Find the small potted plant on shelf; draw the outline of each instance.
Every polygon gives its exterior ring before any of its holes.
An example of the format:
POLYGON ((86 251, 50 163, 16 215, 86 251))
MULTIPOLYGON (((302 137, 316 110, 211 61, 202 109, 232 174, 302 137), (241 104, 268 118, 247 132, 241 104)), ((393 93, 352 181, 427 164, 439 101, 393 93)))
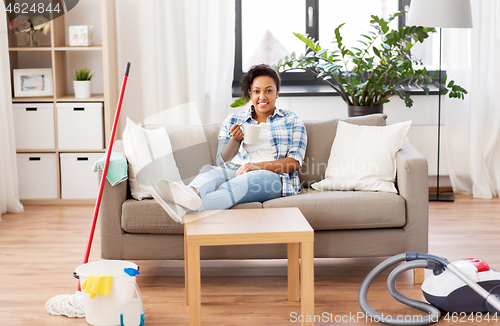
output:
POLYGON ((75 98, 89 98, 91 95, 91 79, 94 75, 94 73, 91 73, 90 69, 84 68, 75 70, 73 85, 74 83, 75 98))
MULTIPOLYGON (((329 49, 321 47, 319 42, 310 37, 296 33, 293 34, 306 45, 306 52, 298 57, 294 52, 272 67, 279 73, 294 70, 302 70, 313 74, 335 90, 348 106, 350 116, 362 115, 383 112, 383 104, 388 103, 391 96, 397 94, 405 103, 406 107, 411 107, 413 102, 403 86, 422 89, 425 94, 429 94, 429 85, 433 85, 443 94, 449 94, 450 98, 463 98, 467 91, 452 81, 446 84, 446 75, 442 78, 441 83, 434 81, 438 76, 438 70, 431 76, 421 61, 412 56, 411 49, 416 42, 422 43, 436 29, 419 26, 404 26, 396 30, 390 28, 388 23, 406 12, 402 11, 392 15, 387 21, 372 14, 371 25, 374 30, 361 35, 359 42, 362 46, 349 48, 345 45, 339 29, 345 24, 340 24, 335 30, 335 37, 332 42, 333 48, 329 49)), ((244 105, 248 100, 241 98, 232 103, 233 107, 244 105)))

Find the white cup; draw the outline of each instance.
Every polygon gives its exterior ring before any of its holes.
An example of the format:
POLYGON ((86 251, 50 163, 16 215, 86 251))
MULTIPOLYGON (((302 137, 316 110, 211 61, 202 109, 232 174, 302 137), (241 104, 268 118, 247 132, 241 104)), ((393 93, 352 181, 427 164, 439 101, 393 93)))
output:
POLYGON ((247 124, 243 124, 244 134, 244 140, 245 144, 251 145, 255 145, 257 143, 261 127, 261 125, 247 124))

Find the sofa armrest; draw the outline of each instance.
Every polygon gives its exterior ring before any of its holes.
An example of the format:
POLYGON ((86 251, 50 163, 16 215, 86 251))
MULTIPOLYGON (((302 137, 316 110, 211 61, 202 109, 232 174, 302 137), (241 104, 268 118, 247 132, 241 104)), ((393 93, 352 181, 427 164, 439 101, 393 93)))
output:
POLYGON ((428 252, 428 168, 427 161, 406 139, 396 157, 397 166, 396 175, 397 173, 396 182, 400 196, 404 198, 406 202, 406 223, 404 230, 408 238, 408 246, 407 251, 411 251, 428 252))
MULTIPOLYGON (((112 187, 108 180, 106 180, 102 196, 98 218, 99 219, 101 236, 101 258, 106 259, 123 259, 122 243, 122 239, 124 232, 121 226, 122 206, 123 202, 127 200, 128 188, 128 180, 122 182, 112 187)), ((99 183, 102 177, 102 170, 99 166, 97 170, 99 183)), ((113 150, 116 149, 114 145, 113 150)))

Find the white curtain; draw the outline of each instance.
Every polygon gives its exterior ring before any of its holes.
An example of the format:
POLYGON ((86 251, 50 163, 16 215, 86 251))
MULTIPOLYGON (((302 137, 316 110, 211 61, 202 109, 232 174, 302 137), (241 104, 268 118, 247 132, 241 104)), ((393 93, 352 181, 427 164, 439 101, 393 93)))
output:
POLYGON ((500 88, 500 1, 482 0, 471 0, 474 28, 468 30, 462 29, 444 29, 443 39, 445 46, 444 60, 446 60, 449 77, 468 90, 465 101, 450 99, 444 101, 446 127, 444 134, 444 140, 449 167, 451 181, 455 192, 460 193, 468 193, 480 198, 491 198, 500 194, 500 103, 498 95, 500 88))
POLYGON ((19 201, 17 174, 16 155, 14 138, 13 119, 9 59, 7 25, 5 7, 0 4, 0 220, 3 213, 17 213, 23 211, 23 207, 19 201))
POLYGON ((118 44, 119 64, 123 66, 126 61, 131 61, 132 67, 129 81, 136 80, 133 89, 127 89, 127 96, 130 100, 128 106, 124 104, 124 113, 137 122, 166 111, 170 112, 168 120, 170 124, 203 124, 220 123, 230 112, 231 94, 234 60, 234 47, 235 13, 234 0, 140 0, 117 1, 118 44))

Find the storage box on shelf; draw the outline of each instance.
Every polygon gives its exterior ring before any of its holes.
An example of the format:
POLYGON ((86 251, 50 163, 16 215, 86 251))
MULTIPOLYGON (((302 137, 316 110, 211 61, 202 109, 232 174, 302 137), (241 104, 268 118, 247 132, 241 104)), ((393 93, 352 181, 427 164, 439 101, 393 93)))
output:
MULTIPOLYGON (((88 198, 96 198, 97 192, 91 196, 88 190, 79 197, 78 192, 71 191, 69 177, 63 177, 62 165, 67 154, 76 155, 83 151, 91 164, 102 156, 110 137, 118 95, 118 69, 116 63, 116 33, 115 0, 94 0, 80 3, 70 12, 82 20, 93 20, 90 24, 97 25, 94 31, 98 40, 102 40, 102 44, 86 47, 70 47, 66 36, 70 25, 74 25, 73 19, 66 21, 67 14, 52 21, 52 26, 49 35, 38 35, 40 47, 26 47, 22 36, 9 32, 9 52, 11 69, 34 68, 52 68, 53 96, 27 97, 13 97, 15 121, 16 147, 21 159, 19 166, 19 180, 22 203, 27 204, 92 203, 88 198), (85 65, 88 61, 97 62, 88 67, 96 72, 97 89, 91 97, 86 99, 76 99, 71 92, 73 65, 85 65), (40 196, 36 192, 40 184, 46 184, 49 176, 53 179, 50 185, 52 192, 45 191, 45 196, 40 196), (45 155, 51 156, 51 173, 45 173, 45 169, 50 170, 44 164, 49 161, 45 155), (27 174, 31 167, 36 167, 44 172, 27 174), (100 22, 96 24, 95 15, 100 13, 100 22), (66 107, 71 107, 71 112, 66 112, 66 107), (95 16, 87 16, 90 11, 95 16), (76 122, 74 114, 79 114, 76 122), (32 189, 36 194, 31 193, 28 188, 32 189), (40 161, 36 160, 40 153, 40 161)), ((70 164, 70 170, 76 174, 86 174, 70 164)))
POLYGON ((62 150, 74 149, 95 150, 101 150, 104 148, 103 135, 103 118, 102 103, 56 103, 57 112, 58 148, 62 150))
POLYGON ((58 191, 57 162, 56 153, 18 153, 17 157, 19 188, 19 194, 21 199, 54 199, 58 198, 58 191))
POLYGON ((50 149, 55 150, 54 114, 53 103, 21 103, 19 104, 13 104, 15 137, 16 148, 20 150, 27 149, 50 149))
POLYGON ((96 179, 97 179, 96 173, 92 171, 93 164, 103 156, 101 153, 60 153, 61 181, 61 199, 96 199, 98 190, 96 179))

